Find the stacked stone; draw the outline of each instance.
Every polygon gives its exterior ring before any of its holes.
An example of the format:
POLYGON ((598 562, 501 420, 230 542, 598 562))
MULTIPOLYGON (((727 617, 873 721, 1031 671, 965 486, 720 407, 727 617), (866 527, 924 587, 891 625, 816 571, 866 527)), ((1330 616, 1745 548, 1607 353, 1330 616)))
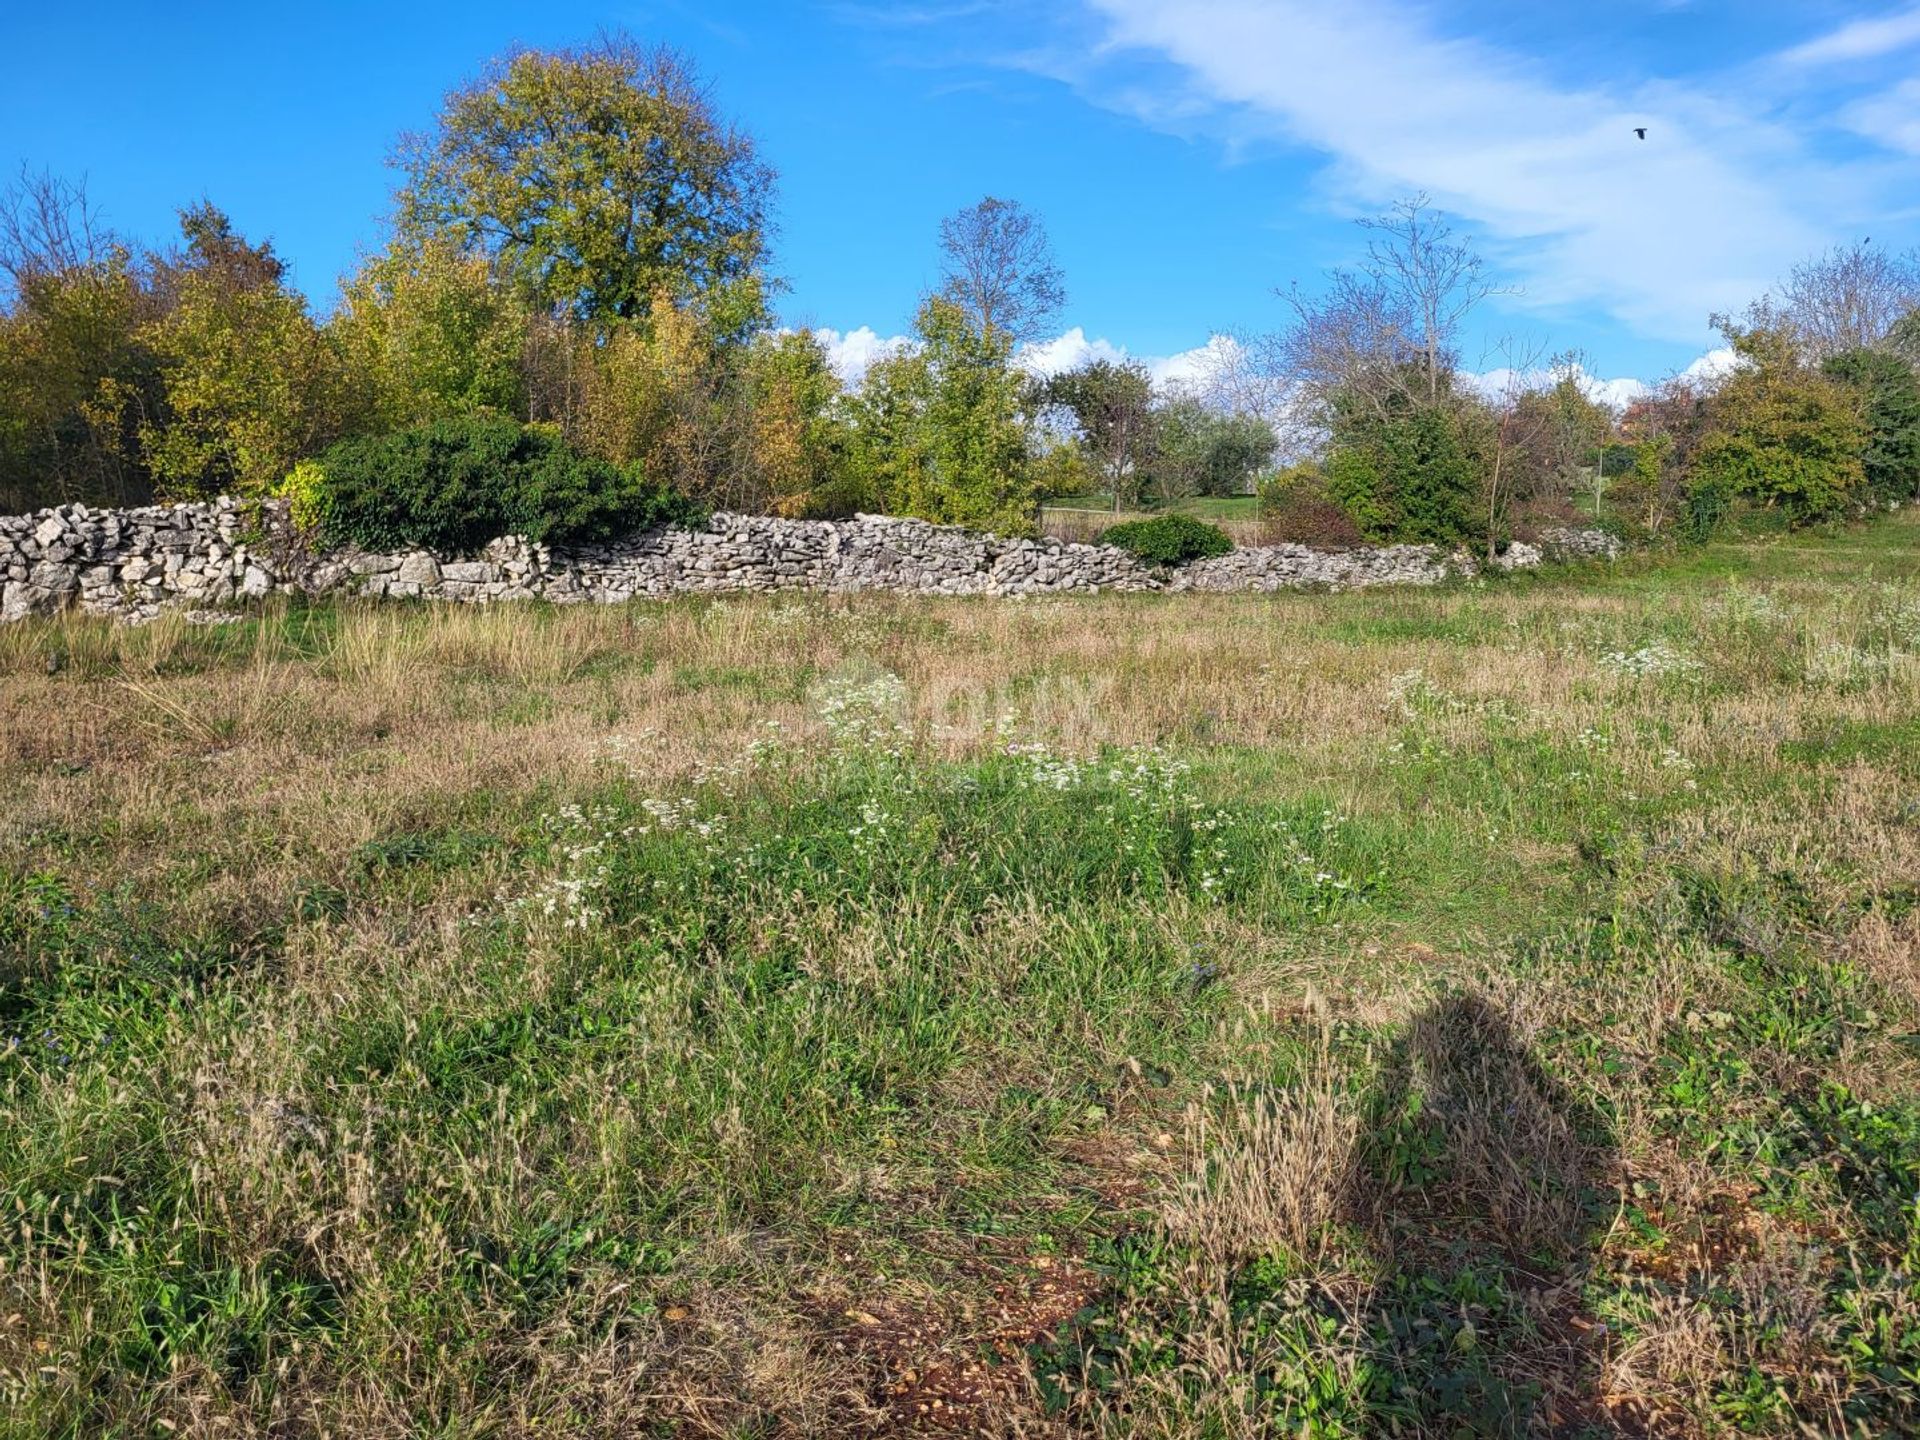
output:
MULTIPOLYGON (((1394 546, 1327 553, 1296 544, 1244 549, 1171 570, 1152 566, 1115 547, 993 535, 916 520, 863 515, 839 522, 718 514, 699 527, 649 530, 611 543, 560 550, 510 536, 494 541, 479 556, 451 558, 420 551, 381 555, 352 548, 306 554, 298 544, 281 501, 240 504, 225 498, 213 502, 112 511, 70 506, 0 521, 0 617, 9 620, 75 605, 92 612, 147 619, 164 606, 211 607, 285 591, 478 603, 539 598, 559 603, 619 603, 639 597, 780 590, 883 591, 936 595, 994 595, 1110 591, 1271 591, 1286 588, 1428 585, 1477 570, 1472 556, 1428 546, 1394 546)), ((1543 534, 1539 547, 1516 544, 1495 562, 1505 568, 1532 567, 1543 558, 1613 557, 1619 542, 1602 531, 1561 530, 1543 534)))
POLYGON ((154 614, 162 604, 216 605, 262 597, 283 586, 272 560, 256 541, 261 532, 236 502, 226 497, 207 503, 103 511, 73 504, 22 517, 0 517, 0 620, 11 620, 76 603, 89 610, 137 616, 154 614))
POLYGON ((1541 531, 1537 538, 1539 546, 1548 558, 1558 561, 1571 561, 1597 559, 1610 561, 1617 559, 1624 549, 1624 543, 1614 533, 1595 527, 1586 528, 1556 527, 1541 531))
POLYGON ((1158 589, 1167 584, 1164 574, 1116 548, 993 536, 958 528, 890 517, 859 516, 847 521, 812 521, 719 514, 702 527, 651 532, 606 545, 543 554, 541 565, 547 598, 588 598, 616 603, 638 596, 796 589, 966 595, 1107 589, 1158 589))
POLYGON ((1206 591, 1271 591, 1289 588, 1346 589, 1395 584, 1434 585, 1456 573, 1472 575, 1476 564, 1463 552, 1447 553, 1432 545, 1402 545, 1328 552, 1295 543, 1238 550, 1195 562, 1176 572, 1170 588, 1206 591))

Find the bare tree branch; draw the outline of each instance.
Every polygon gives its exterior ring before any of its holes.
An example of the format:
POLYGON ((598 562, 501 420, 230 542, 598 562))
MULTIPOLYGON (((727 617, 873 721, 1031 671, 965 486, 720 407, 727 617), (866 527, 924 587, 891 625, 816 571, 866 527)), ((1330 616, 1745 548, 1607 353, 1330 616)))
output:
POLYGON ((1920 257, 1911 252, 1894 255, 1863 240, 1796 265, 1767 309, 1790 328, 1805 359, 1813 364, 1849 349, 1876 347, 1884 342, 1898 321, 1920 304, 1920 257))
POLYGON ((941 221, 939 244, 944 257, 940 295, 960 307, 981 334, 996 335, 1015 345, 1036 339, 1065 304, 1064 276, 1055 261, 1042 221, 1018 202, 989 197, 941 221))
POLYGON ((1297 285, 1282 294, 1294 313, 1291 327, 1254 345, 1263 368, 1284 385, 1293 403, 1311 408, 1323 421, 1336 402, 1380 414, 1412 404, 1431 406, 1447 397, 1458 362, 1456 347, 1460 333, 1478 304, 1506 290, 1489 279, 1482 258, 1433 211, 1425 194, 1397 203, 1385 216, 1359 222, 1370 235, 1364 260, 1357 267, 1332 271, 1322 292, 1309 294, 1297 285))
POLYGON ((58 273, 97 264, 115 244, 113 234, 103 226, 87 198, 85 181, 68 182, 45 170, 36 174, 23 164, 16 180, 0 196, 0 275, 13 293, 31 276, 58 273))

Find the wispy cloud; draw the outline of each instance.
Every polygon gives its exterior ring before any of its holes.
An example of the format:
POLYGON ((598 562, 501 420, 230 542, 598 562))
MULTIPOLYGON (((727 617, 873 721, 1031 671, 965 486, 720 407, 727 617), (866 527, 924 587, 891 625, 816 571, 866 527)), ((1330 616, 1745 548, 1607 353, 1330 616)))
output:
MULTIPOLYGON (((1168 130, 1213 135, 1230 144, 1280 140, 1326 154, 1323 188, 1333 204, 1356 211, 1420 190, 1479 229, 1484 245, 1524 284, 1523 304, 1546 309, 1598 306, 1640 334, 1678 341, 1700 338, 1709 312, 1737 308, 1769 286, 1795 260, 1831 242, 1830 223, 1851 228, 1873 212, 1882 175, 1840 162, 1730 84, 1726 95, 1697 80, 1561 86, 1533 59, 1482 40, 1442 33, 1433 10, 1397 0, 1349 0, 1336 8, 1306 0, 1085 0, 1099 30, 1094 43, 1034 60, 1096 101, 1168 130)), ((1845 42, 1855 46, 1894 43, 1883 34, 1845 42)))
POLYGON ((1920 43, 1920 6, 1914 6, 1892 14, 1855 20, 1783 52, 1780 59, 1788 65, 1815 66, 1877 59, 1920 43))
POLYGON ((824 7, 827 14, 843 23, 878 29, 907 29, 931 27, 996 13, 1006 9, 1007 0, 955 0, 951 3, 918 5, 857 3, 853 0, 842 0, 824 7))
POLYGON ((1868 96, 1847 107, 1843 115, 1844 121, 1860 134, 1885 147, 1912 155, 1920 155, 1920 80, 1907 79, 1877 94, 1868 96))

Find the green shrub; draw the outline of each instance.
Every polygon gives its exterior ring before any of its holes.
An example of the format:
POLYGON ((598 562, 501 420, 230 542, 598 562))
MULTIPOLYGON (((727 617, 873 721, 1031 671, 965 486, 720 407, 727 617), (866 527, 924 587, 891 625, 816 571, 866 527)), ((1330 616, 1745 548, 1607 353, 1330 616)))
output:
POLYGON ((1680 527, 1684 540, 1694 544, 1705 544, 1725 525, 1731 514, 1734 496, 1722 479, 1709 475, 1703 475, 1687 488, 1680 517, 1680 527))
POLYGON ((1860 399, 1868 439, 1861 457, 1868 494, 1875 505, 1906 503, 1920 493, 1920 374, 1901 356, 1881 350, 1853 349, 1827 359, 1822 368, 1826 375, 1850 387, 1860 399))
POLYGON ((319 497, 309 503, 328 538, 379 551, 416 548, 468 554, 501 535, 516 534, 540 543, 575 543, 609 539, 644 527, 692 520, 697 512, 690 502, 648 481, 636 465, 622 466, 578 454, 550 429, 492 417, 448 418, 392 434, 342 441, 321 455, 319 497))
POLYGON ((1708 427, 1691 454, 1691 484, 1708 481, 1780 513, 1795 527, 1838 520, 1858 511, 1868 496, 1864 457, 1872 441, 1861 391, 1803 364, 1793 336, 1782 327, 1744 329, 1723 326, 1736 354, 1745 362, 1722 382, 1707 408, 1708 427))
POLYGON ((1329 454, 1324 471, 1323 487, 1329 501, 1349 516, 1364 539, 1377 541, 1393 539, 1401 518, 1391 500, 1379 461, 1370 449, 1355 445, 1337 447, 1329 454))
POLYGON ((274 492, 277 497, 288 502, 289 516, 298 530, 309 534, 325 530, 329 503, 326 476, 318 462, 309 459, 298 462, 274 492))
POLYGON ((1164 565, 1178 565, 1197 559, 1225 554, 1233 548, 1231 538, 1219 527, 1183 514, 1167 514, 1109 527, 1100 538, 1102 542, 1124 548, 1140 559, 1164 565))
POLYGON ((1266 538, 1271 542, 1295 543, 1336 548, 1360 546, 1365 539, 1350 513, 1331 496, 1327 480, 1319 466, 1307 461, 1262 478, 1257 486, 1259 512, 1266 525, 1266 538))
POLYGON ((1449 405, 1426 405, 1381 415, 1367 413, 1337 418, 1325 469, 1328 497, 1344 508, 1368 540, 1449 545, 1484 535, 1485 521, 1480 512, 1482 460, 1476 460, 1471 432, 1472 411, 1449 405))

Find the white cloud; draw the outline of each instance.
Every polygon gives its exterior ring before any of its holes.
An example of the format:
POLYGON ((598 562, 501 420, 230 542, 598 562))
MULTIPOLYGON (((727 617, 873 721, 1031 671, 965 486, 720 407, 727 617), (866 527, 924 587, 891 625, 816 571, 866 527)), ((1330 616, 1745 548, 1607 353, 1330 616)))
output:
POLYGON ((1730 347, 1719 347, 1705 353, 1678 373, 1678 378, 1691 384, 1710 386, 1734 371, 1744 363, 1730 347))
POLYGON ((1156 383, 1165 390, 1204 392, 1216 383, 1233 376, 1246 361, 1245 347, 1236 339, 1225 334, 1214 334, 1204 345, 1167 357, 1146 361, 1156 383))
POLYGON ((1134 356, 1124 347, 1102 337, 1089 338, 1082 327, 1075 327, 1054 338, 1021 346, 1014 363, 1031 374, 1045 378, 1099 360, 1122 364, 1134 360, 1145 367, 1157 389, 1203 391, 1211 382, 1229 371, 1242 357, 1242 346, 1230 336, 1216 333, 1205 344, 1167 356, 1134 356))
POLYGON ((1436 30, 1437 10, 1392 0, 1352 0, 1335 7, 1313 0, 1088 0, 1108 31, 1093 56, 1048 62, 1091 97, 1169 129, 1212 131, 1230 139, 1277 136, 1328 154, 1330 189, 1358 211, 1419 189, 1481 230, 1486 248, 1525 283, 1524 303, 1544 307, 1598 305, 1644 335, 1697 339, 1710 311, 1736 309, 1831 237, 1809 217, 1858 216, 1866 210, 1866 177, 1810 153, 1801 135, 1744 101, 1677 84, 1556 86, 1529 57, 1436 30), (1104 65, 1142 55, 1172 64, 1179 76, 1125 86, 1104 65))
MULTIPOLYGON (((1202 389, 1238 362, 1243 354, 1240 344, 1230 336, 1215 334, 1203 345, 1167 356, 1134 355, 1125 347, 1102 337, 1088 337, 1083 327, 1076 326, 1055 337, 1022 345, 1014 357, 1015 366, 1042 379, 1100 359, 1117 364, 1137 360, 1160 389, 1202 389)), ((911 349, 916 341, 905 335, 883 337, 869 325, 845 332, 824 326, 810 332, 826 353, 828 363, 847 388, 858 388, 869 368, 878 361, 911 349)))
POLYGON ((1130 358, 1126 349, 1103 339, 1088 339, 1082 327, 1077 326, 1052 339, 1022 345, 1015 357, 1015 365, 1040 379, 1075 369, 1096 359, 1121 364, 1130 358))
MULTIPOLYGON (((1636 377, 1604 378, 1590 374, 1577 363, 1571 371, 1582 392, 1590 399, 1619 411, 1652 392, 1654 386, 1636 377)), ((1544 388, 1553 384, 1556 376, 1548 370, 1518 371, 1506 366, 1479 372, 1462 372, 1462 381, 1485 398, 1492 399, 1509 393, 1515 388, 1544 388)), ((1710 388, 1743 363, 1729 346, 1708 350, 1678 372, 1674 378, 1694 386, 1710 388)))
POLYGON ((813 336, 826 352, 829 365, 848 388, 857 387, 872 364, 908 349, 912 343, 909 337, 899 335, 883 338, 872 327, 862 326, 847 333, 825 327, 813 329, 813 336))
MULTIPOLYGON (((1124 346, 1103 337, 1090 337, 1078 325, 1055 337, 1026 344, 1015 354, 1015 365, 1041 379, 1098 360, 1142 364, 1160 393, 1188 393, 1275 415, 1286 408, 1262 397, 1258 379, 1244 373, 1249 356, 1239 339, 1214 333, 1204 344, 1166 356, 1134 355, 1124 346)), ((878 360, 910 349, 915 342, 908 336, 881 337, 872 327, 862 326, 848 332, 819 327, 811 332, 826 351, 829 363, 848 388, 857 388, 869 367, 878 360)), ((1638 377, 1597 377, 1576 364, 1572 372, 1586 396, 1619 411, 1651 391, 1652 385, 1638 377)), ((1507 366, 1479 372, 1462 371, 1462 380, 1489 400, 1506 392, 1516 379, 1524 386, 1545 386, 1553 382, 1547 370, 1517 372, 1507 366)), ((1680 380, 1709 387, 1741 364, 1731 348, 1721 347, 1705 352, 1676 374, 1680 380)))
MULTIPOLYGON (((1466 384, 1487 399, 1494 399, 1521 389, 1545 389, 1556 383, 1558 375, 1548 370, 1518 371, 1509 367, 1500 367, 1481 372, 1463 372, 1461 377, 1466 384)), ((1576 363, 1570 372, 1580 389, 1589 399, 1618 411, 1647 393, 1650 387, 1642 380, 1632 377, 1605 378, 1592 375, 1576 363)))
POLYGON ((1878 94, 1865 97, 1842 112, 1846 123, 1863 136, 1891 149, 1920 156, 1920 80, 1908 79, 1878 94))
POLYGON ((1874 59, 1920 43, 1920 5, 1894 14, 1852 21, 1810 41, 1783 52, 1780 59, 1788 64, 1808 66, 1874 59))
POLYGON ((1583 392, 1589 399, 1620 412, 1647 393, 1648 386, 1640 380, 1632 377, 1601 378, 1582 374, 1579 382, 1583 392))

